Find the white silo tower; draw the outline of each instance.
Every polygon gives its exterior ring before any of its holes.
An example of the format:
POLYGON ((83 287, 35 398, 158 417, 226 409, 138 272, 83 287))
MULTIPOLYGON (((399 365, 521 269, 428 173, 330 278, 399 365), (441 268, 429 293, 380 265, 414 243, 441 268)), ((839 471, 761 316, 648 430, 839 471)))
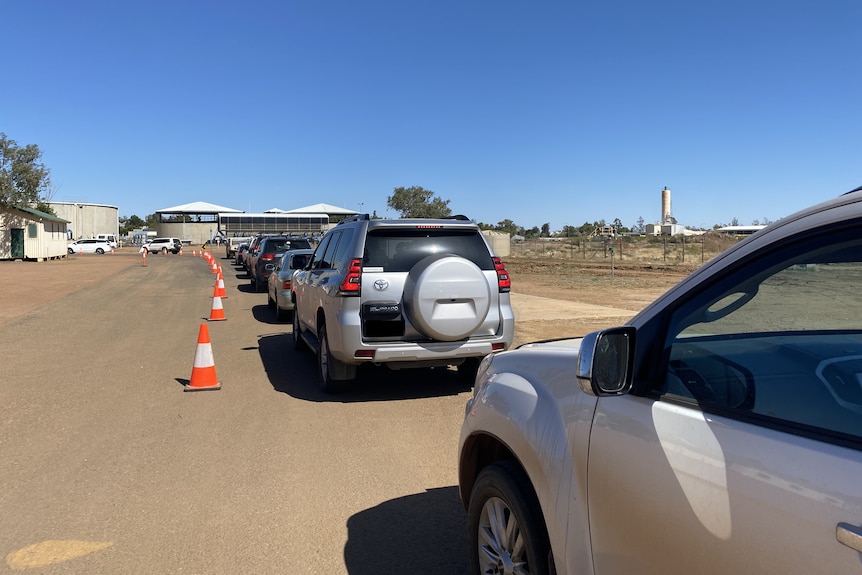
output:
POLYGON ((671 191, 665 186, 662 191, 662 204, 661 221, 664 225, 671 222, 671 191))

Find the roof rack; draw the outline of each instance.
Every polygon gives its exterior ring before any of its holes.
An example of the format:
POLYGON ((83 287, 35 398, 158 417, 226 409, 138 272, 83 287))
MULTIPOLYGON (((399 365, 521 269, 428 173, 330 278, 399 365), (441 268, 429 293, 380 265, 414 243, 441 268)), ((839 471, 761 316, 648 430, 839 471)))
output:
POLYGON ((339 221, 336 225, 339 225, 350 222, 370 220, 370 216, 367 212, 363 214, 359 214, 347 217, 339 221))

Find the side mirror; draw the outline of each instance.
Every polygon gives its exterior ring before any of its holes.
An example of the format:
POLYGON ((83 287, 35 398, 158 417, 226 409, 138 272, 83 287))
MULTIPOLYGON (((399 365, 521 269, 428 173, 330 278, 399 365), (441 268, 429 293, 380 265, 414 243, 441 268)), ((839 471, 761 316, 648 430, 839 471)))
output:
POLYGON ((636 330, 632 327, 617 327, 588 334, 583 339, 580 347, 576 377, 580 386, 585 392, 595 396, 620 395, 630 392, 632 384, 632 371, 636 330))

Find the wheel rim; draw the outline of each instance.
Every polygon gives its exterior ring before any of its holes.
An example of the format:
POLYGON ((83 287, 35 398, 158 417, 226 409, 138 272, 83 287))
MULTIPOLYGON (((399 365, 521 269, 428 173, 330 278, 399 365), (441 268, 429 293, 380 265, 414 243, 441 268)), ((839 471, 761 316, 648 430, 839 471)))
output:
POLYGON ((485 503, 481 512, 478 529, 478 556, 481 573, 508 575, 526 575, 530 573, 526 555, 527 549, 521 530, 516 518, 507 504, 501 498, 491 497, 485 503))

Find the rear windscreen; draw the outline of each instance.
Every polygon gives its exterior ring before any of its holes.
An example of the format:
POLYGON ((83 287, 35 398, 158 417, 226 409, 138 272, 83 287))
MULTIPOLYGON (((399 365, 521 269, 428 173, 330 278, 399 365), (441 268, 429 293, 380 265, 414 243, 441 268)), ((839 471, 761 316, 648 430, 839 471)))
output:
POLYGON ((297 238, 299 239, 283 239, 269 240, 267 241, 264 249, 264 253, 280 253, 292 249, 307 249, 311 247, 307 239, 297 238))
POLYGON ((389 229, 370 232, 366 238, 363 267, 382 267, 384 271, 395 272, 407 272, 419 261, 428 256, 438 254, 455 254, 471 261, 483 270, 494 270, 494 265, 485 241, 479 233, 473 230, 436 230, 389 229))

